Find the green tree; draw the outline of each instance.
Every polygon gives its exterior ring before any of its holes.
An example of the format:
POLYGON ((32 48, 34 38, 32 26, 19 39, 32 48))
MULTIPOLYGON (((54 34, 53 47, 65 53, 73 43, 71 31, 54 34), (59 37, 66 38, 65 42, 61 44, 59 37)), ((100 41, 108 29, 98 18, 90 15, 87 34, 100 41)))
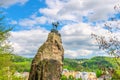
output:
POLYGON ((99 77, 102 75, 102 70, 98 70, 100 69, 96 70, 96 76, 99 77))
POLYGON ((75 80, 75 79, 71 74, 68 79, 69 80, 75 80))
POLYGON ((4 18, 5 18, 2 14, 2 12, 0 12, 0 80, 8 80, 9 76, 10 78, 11 72, 10 74, 10 69, 9 69, 12 63, 11 60, 11 54, 10 56, 11 50, 8 39, 10 35, 9 32, 13 29, 11 28, 6 26, 4 18))
POLYGON ((120 79, 120 70, 115 70, 115 71, 112 76, 112 80, 116 80, 120 79))
POLYGON ((62 75, 61 80, 67 80, 67 77, 64 75, 62 75))

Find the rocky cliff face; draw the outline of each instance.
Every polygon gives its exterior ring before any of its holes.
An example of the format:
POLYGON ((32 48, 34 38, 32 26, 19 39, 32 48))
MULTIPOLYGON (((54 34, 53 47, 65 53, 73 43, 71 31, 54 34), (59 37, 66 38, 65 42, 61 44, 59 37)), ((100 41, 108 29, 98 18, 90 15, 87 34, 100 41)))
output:
POLYGON ((48 38, 46 42, 40 47, 32 62, 31 69, 30 73, 29 78, 28 80, 60 80, 61 75, 62 71, 63 60, 64 50, 63 48, 60 34, 57 32, 51 31, 48 36, 48 38))

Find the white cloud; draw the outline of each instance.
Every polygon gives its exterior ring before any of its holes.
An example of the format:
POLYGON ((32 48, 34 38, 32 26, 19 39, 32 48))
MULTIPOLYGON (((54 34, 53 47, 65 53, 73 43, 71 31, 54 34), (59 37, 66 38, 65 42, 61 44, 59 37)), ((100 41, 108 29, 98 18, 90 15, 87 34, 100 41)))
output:
MULTIPOLYGON (((93 33, 91 32, 100 34, 102 33, 103 36, 106 31, 102 28, 98 26, 99 27, 95 27, 88 25, 90 24, 82 23, 77 23, 75 24, 63 26, 61 30, 60 31, 60 32, 62 36, 61 39, 62 37, 63 44, 65 51, 65 57, 74 58, 79 58, 83 57, 87 56, 86 57, 90 55, 91 57, 97 55, 97 52, 99 55, 100 51, 98 49, 98 47, 94 41, 95 40, 91 39, 91 38, 90 34, 93 33)), ((13 44, 14 50, 16 51, 13 51, 17 54, 28 57, 33 57, 36 53, 40 45, 41 46, 46 40, 48 35, 48 31, 44 29, 40 28, 41 29, 32 29, 27 31, 27 30, 25 31, 11 32, 12 33, 12 37, 11 40, 13 44)))
POLYGON ((67 20, 70 21, 77 22, 79 22, 77 23, 82 22, 82 17, 85 16, 87 17, 89 21, 97 21, 109 19, 107 18, 110 17, 114 12, 114 7, 119 1, 120 3, 120 0, 105 0, 107 1, 101 0, 86 0, 88 1, 82 0, 46 0, 47 7, 43 8, 40 8, 37 13, 36 11, 34 15, 31 15, 31 17, 22 19, 19 21, 19 25, 22 26, 34 26, 38 24, 45 24, 46 22, 50 23, 54 21, 58 21, 57 20, 62 22, 67 20), (38 12, 44 16, 37 16, 38 12))
POLYGON ((17 21, 13 20, 10 22, 10 24, 15 25, 18 23, 17 21))
POLYGON ((104 20, 108 19, 108 17, 114 13, 114 6, 120 2, 120 0, 96 0, 98 1, 94 0, 86 0, 88 1, 84 0, 46 0, 47 7, 45 8, 40 8, 39 11, 41 13, 45 15, 43 16, 46 16, 54 20, 68 20, 77 21, 77 22, 81 21, 81 20, 83 16, 87 16, 88 17, 90 21, 104 20))
POLYGON ((28 26, 26 27, 34 26, 36 23, 37 22, 31 19, 26 19, 28 18, 24 19, 23 19, 19 21, 19 25, 22 26, 28 26))
POLYGON ((26 27, 32 27, 39 24, 45 24, 46 22, 46 17, 42 16, 43 17, 36 17, 36 15, 33 15, 29 18, 25 18, 18 21, 18 24, 23 27, 25 26, 26 27))
MULTIPOLYGON (((74 21, 77 23, 69 23, 63 26, 60 32, 62 36, 63 45, 65 50, 65 57, 76 58, 74 57, 88 56, 92 56, 97 55, 102 52, 100 51, 98 51, 98 47, 94 41, 95 40, 91 39, 91 33, 93 33, 101 35, 107 35, 107 34, 106 30, 102 27, 104 24, 97 24, 97 26, 90 26, 89 23, 82 23, 81 19, 82 19, 83 16, 87 16, 88 17, 90 21, 105 20, 109 17, 109 15, 113 14, 114 12, 113 8, 115 4, 119 3, 120 1, 118 0, 77 0, 46 0, 47 7, 45 8, 40 8, 39 10, 40 14, 42 14, 44 15, 40 17, 36 14, 32 15, 28 18, 25 18, 18 21, 18 24, 21 26, 30 27, 34 27, 37 25, 41 24, 45 24, 46 22, 50 22, 58 20, 62 21, 67 20, 74 21)), ((15 53, 17 53, 20 55, 28 56, 32 56, 35 55, 37 50, 42 43, 43 45, 43 43, 47 37, 48 31, 43 29, 33 29, 29 31, 26 31, 12 32, 13 37, 11 39, 12 43, 13 41, 13 46, 15 49, 15 53)), ((116 33, 119 34, 119 33, 120 32, 116 33)), ((15 23, 14 21, 13 23, 15 23)))
POLYGON ((63 44, 65 51, 65 57, 76 58, 74 57, 79 58, 85 56, 86 56, 86 57, 90 55, 91 57, 97 55, 102 55, 98 53, 102 53, 101 52, 98 48, 97 43, 95 43, 95 40, 91 38, 91 33, 94 33, 100 35, 107 35, 107 30, 103 29, 101 26, 97 25, 96 27, 94 26, 95 27, 88 25, 90 24, 84 23, 75 23, 77 24, 68 25, 64 26, 61 30, 60 32, 62 35, 63 44))
POLYGON ((117 31, 120 31, 120 20, 116 20, 112 21, 106 21, 106 26, 108 26, 112 28, 117 31))
POLYGON ((65 57, 74 58, 79 58, 87 56, 93 53, 91 52, 93 51, 88 50, 80 49, 78 50, 66 50, 65 53, 65 57))
POLYGON ((7 8, 15 4, 25 5, 24 4, 29 0, 0 0, 0 4, 3 5, 1 6, 7 8))
POLYGON ((36 54, 37 50, 40 46, 40 44, 41 46, 47 37, 48 31, 44 29, 40 28, 40 29, 26 30, 25 31, 11 32, 12 37, 10 39, 13 45, 12 46, 14 49, 14 53, 20 55, 28 57, 31 57, 32 55, 32 57, 36 54))

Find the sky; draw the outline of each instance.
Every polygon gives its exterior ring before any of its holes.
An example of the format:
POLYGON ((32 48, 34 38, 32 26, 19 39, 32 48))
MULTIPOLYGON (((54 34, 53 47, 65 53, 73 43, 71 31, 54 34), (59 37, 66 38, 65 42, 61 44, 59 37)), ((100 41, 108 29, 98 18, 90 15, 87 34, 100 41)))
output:
MULTIPOLYGON (((59 21, 60 24, 58 29, 61 34, 62 38, 63 45, 65 52, 64 57, 69 58, 90 58, 96 56, 109 56, 108 54, 101 50, 99 50, 98 46, 95 40, 91 38, 91 33, 97 34, 100 35, 106 35, 108 34, 106 29, 104 28, 104 24, 109 22, 113 23, 113 24, 115 28, 116 23, 113 21, 109 21, 112 17, 116 18, 119 23, 120 21, 120 14, 116 11, 114 9, 115 4, 117 7, 115 8, 119 8, 120 6, 119 7, 120 0, 0 0, 0 4, 2 4, 0 8, 4 11, 4 15, 6 16, 7 24, 8 24, 15 27, 14 28, 11 32, 11 35, 10 40, 11 44, 14 49, 14 54, 20 55, 26 57, 34 57, 37 52, 38 48, 44 43, 47 38, 48 34, 50 31, 52 27, 51 23, 57 21, 59 21)), ((120 32, 119 31, 115 31, 115 35, 116 35, 120 36, 119 34, 120 32)))

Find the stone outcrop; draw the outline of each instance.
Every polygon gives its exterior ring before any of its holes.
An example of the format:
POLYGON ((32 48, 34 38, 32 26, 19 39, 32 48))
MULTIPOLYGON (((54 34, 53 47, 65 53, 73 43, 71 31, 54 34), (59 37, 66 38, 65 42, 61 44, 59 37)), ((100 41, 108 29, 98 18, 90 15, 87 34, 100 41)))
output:
POLYGON ((50 32, 46 41, 39 49, 33 60, 31 65, 31 69, 30 73, 29 78, 28 80, 60 80, 61 75, 62 71, 63 61, 64 50, 62 44, 61 35, 56 31, 52 31, 51 29, 51 32, 50 32))

